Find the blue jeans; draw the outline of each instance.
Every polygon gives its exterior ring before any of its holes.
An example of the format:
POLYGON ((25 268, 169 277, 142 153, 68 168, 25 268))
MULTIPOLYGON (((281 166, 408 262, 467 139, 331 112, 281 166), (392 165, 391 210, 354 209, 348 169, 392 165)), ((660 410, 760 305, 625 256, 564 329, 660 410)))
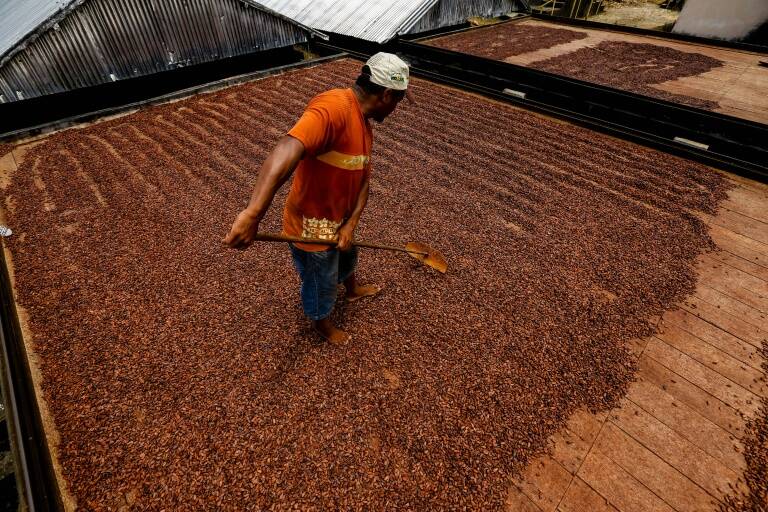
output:
POLYGON ((323 251, 313 252, 301 250, 289 243, 294 263, 301 279, 301 298, 305 315, 312 320, 320 320, 329 316, 333 309, 337 295, 337 286, 353 274, 357 261, 357 247, 352 247, 348 252, 342 252, 334 248, 323 251))

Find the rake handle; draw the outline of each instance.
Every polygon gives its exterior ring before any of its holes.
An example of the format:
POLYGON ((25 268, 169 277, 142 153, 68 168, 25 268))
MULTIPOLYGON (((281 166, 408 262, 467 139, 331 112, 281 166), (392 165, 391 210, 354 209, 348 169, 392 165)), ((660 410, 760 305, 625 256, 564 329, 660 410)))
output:
MULTIPOLYGON (((281 242, 291 242, 311 244, 337 246, 337 240, 327 240, 306 238, 272 233, 258 233, 254 239, 258 241, 281 242)), ((420 251, 409 251, 401 247, 394 246, 361 241, 352 242, 354 246, 376 249, 381 249, 415 254, 428 255, 428 253, 420 251)))

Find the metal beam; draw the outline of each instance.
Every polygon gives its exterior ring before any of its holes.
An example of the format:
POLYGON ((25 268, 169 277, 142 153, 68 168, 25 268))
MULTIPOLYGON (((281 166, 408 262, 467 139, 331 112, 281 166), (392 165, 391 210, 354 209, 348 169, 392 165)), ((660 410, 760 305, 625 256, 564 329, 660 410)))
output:
POLYGON ((34 512, 63 510, 61 499, 38 407, 25 347, 13 297, 13 290, 4 254, 4 243, 0 240, 0 350, 2 354, 2 373, 6 410, 16 467, 17 484, 29 511, 34 512))

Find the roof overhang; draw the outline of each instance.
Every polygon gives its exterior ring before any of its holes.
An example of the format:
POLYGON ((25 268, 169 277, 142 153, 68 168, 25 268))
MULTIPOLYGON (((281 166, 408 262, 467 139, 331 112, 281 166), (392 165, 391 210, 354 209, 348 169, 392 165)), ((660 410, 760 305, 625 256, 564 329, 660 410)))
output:
MULTIPOLYGON (((23 50, 38 37, 49 30, 62 20, 87 0, 70 0, 67 2, 61 2, 61 7, 56 10, 49 16, 7 49, 4 53, 0 54, 0 68, 18 53, 23 50)), ((276 17, 300 28, 313 36, 320 38, 324 40, 328 40, 328 35, 281 14, 254 0, 238 0, 242 3, 276 17)))

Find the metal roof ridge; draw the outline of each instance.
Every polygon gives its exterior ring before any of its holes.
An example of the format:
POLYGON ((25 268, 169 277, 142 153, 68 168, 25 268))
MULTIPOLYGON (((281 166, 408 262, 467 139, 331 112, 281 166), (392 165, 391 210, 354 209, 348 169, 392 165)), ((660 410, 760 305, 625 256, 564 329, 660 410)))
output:
POLYGON ((308 26, 298 21, 280 13, 255 0, 239 0, 243 3, 295 25, 319 37, 324 40, 328 40, 329 36, 325 33, 308 26))
MULTIPOLYGON (((423 17, 426 12, 437 4, 440 0, 424 0, 416 2, 414 7, 409 14, 405 16, 401 22, 388 34, 384 34, 376 38, 375 42, 382 44, 387 42, 398 36, 399 34, 407 32, 411 28, 423 17)), ((365 34, 373 27, 379 19, 372 20, 367 26, 362 29, 361 33, 365 34)))
POLYGON ((384 43, 409 30, 417 24, 429 10, 438 4, 439 0, 259 0, 270 8, 298 21, 325 32, 339 34, 379 43, 384 43))
POLYGON ((433 7, 440 1, 438 0, 430 0, 421 3, 419 6, 420 8, 414 11, 409 18, 408 17, 396 32, 390 39, 399 35, 406 33, 417 24, 420 19, 433 7))

